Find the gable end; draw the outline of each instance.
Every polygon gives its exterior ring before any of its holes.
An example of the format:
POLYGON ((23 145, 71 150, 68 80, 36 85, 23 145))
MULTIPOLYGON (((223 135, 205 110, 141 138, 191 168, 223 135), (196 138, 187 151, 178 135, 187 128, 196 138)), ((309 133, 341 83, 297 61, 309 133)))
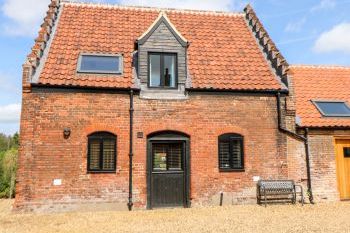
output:
POLYGON ((166 15, 165 13, 161 12, 158 17, 155 21, 144 34, 140 36, 137 40, 138 45, 143 45, 148 39, 163 22, 174 36, 180 44, 184 47, 188 47, 189 44, 187 40, 177 31, 175 27, 170 21, 166 15))
POLYGON ((270 37, 257 16, 252 7, 248 4, 243 11, 247 14, 245 17, 248 24, 262 49, 265 54, 268 61, 270 61, 272 67, 275 71, 281 82, 288 88, 289 86, 288 79, 288 75, 289 65, 286 60, 280 52, 275 44, 270 37))

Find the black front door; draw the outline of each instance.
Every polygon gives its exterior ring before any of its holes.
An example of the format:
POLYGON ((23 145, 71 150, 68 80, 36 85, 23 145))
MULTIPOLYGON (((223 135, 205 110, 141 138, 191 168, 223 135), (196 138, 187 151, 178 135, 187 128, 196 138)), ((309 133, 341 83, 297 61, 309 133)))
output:
POLYGON ((151 173, 151 197, 152 207, 162 207, 185 206, 185 175, 184 162, 185 146, 185 142, 176 141, 168 142, 155 142, 151 143, 152 168, 151 173))

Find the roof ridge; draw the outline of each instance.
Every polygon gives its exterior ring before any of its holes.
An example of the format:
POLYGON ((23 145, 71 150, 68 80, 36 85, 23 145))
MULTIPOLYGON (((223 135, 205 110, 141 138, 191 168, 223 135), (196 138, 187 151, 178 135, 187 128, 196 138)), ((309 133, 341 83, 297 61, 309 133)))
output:
POLYGON ((350 69, 350 66, 333 65, 314 65, 294 64, 289 66, 292 68, 306 68, 323 69, 346 69, 346 70, 350 69))
POLYGON ((77 6, 89 7, 118 9, 125 10, 133 10, 150 11, 154 11, 158 12, 162 11, 169 12, 186 13, 191 14, 215 15, 220 16, 231 16, 235 17, 239 16, 243 16, 246 15, 242 12, 217 11, 203 10, 186 9, 168 8, 155 7, 143 6, 130 5, 130 6, 126 5, 112 4, 105 3, 87 2, 82 2, 71 0, 61 0, 62 4, 66 5, 77 6))

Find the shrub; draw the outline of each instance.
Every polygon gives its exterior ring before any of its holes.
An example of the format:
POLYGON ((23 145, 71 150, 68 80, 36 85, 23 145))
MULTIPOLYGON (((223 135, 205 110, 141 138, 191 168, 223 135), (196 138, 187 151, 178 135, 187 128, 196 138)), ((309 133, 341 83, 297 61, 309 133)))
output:
POLYGON ((0 157, 0 198, 8 197, 9 198, 14 196, 15 186, 16 173, 17 167, 17 163, 18 149, 14 148, 12 148, 1 154, 0 157))

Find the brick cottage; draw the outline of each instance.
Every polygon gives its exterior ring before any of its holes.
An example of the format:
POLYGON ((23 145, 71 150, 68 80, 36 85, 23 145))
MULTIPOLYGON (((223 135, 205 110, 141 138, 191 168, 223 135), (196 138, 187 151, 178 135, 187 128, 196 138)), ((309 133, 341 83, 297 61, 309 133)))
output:
POLYGON ((116 6, 53 0, 30 55, 23 66, 23 96, 21 122, 21 140, 15 202, 14 207, 18 210, 46 209, 50 207, 71 209, 92 208, 123 209, 179 206, 218 205, 222 194, 224 204, 255 202, 256 181, 260 179, 293 179, 307 188, 310 200, 337 200, 349 197, 349 177, 343 174, 336 175, 336 156, 334 145, 339 146, 339 153, 345 152, 337 171, 348 169, 346 158, 349 152, 350 120, 346 102, 350 101, 349 89, 350 68, 313 68, 289 66, 265 30, 251 7, 247 6, 242 13, 217 12, 116 6), (323 116, 316 105, 328 104, 344 105, 340 115, 323 116), (338 100, 335 102, 310 102, 310 100, 338 100), (341 189, 337 189, 337 182, 345 182, 341 189))

